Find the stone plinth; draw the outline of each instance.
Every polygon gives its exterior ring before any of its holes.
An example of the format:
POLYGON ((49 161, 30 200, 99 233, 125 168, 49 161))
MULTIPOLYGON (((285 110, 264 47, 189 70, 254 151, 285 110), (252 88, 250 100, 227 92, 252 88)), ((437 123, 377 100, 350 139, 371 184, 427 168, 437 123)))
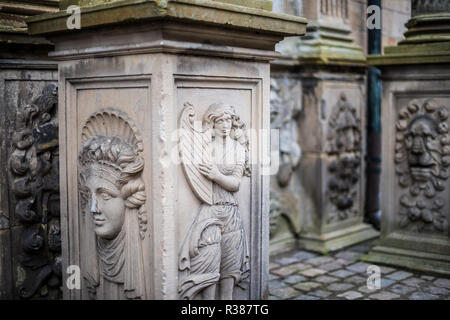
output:
POLYGON ((58 11, 57 3, 48 2, 33 5, 26 1, 15 1, 1 4, 0 10, 0 121, 2 128, 0 135, 0 174, 2 178, 0 182, 0 299, 57 299, 61 297, 61 285, 59 215, 59 194, 57 125, 57 98, 56 94, 57 72, 57 64, 48 60, 48 52, 53 49, 52 43, 40 36, 28 36, 25 20, 26 16, 58 11))
POLYGON ((343 0, 333 1, 303 1, 302 7, 296 9, 309 19, 306 37, 286 39, 276 47, 283 53, 282 57, 271 64, 274 78, 298 78, 301 83, 301 111, 296 119, 298 130, 298 139, 302 152, 302 158, 295 172, 295 177, 301 182, 295 187, 300 197, 300 220, 297 224, 301 230, 297 242, 301 248, 327 253, 375 237, 379 234, 368 225, 363 223, 364 217, 365 169, 363 160, 366 148, 365 143, 365 106, 366 60, 361 47, 355 44, 349 24, 349 10, 348 1, 343 0))
POLYGON ((65 31, 67 14, 63 12, 29 19, 29 28, 32 33, 43 33, 55 43, 55 51, 50 55, 59 61, 60 134, 63 270, 70 265, 80 265, 82 276, 82 290, 64 290, 64 297, 71 299, 261 299, 267 296, 269 220, 269 175, 268 161, 270 116, 269 109, 270 71, 268 62, 277 56, 273 46, 285 36, 304 34, 306 20, 263 10, 210 1, 189 0, 163 1, 134 1, 114 2, 81 8, 81 31, 65 31))
POLYGON ((408 23, 405 38, 398 46, 385 48, 385 55, 370 56, 369 62, 381 68, 383 88, 382 107, 382 182, 381 194, 382 222, 380 243, 364 259, 371 262, 397 265, 419 270, 450 274, 450 235, 449 231, 450 207, 449 194, 450 186, 448 170, 450 153, 448 132, 450 104, 449 94, 450 82, 450 55, 448 50, 450 43, 447 32, 450 22, 450 8, 441 1, 412 1, 412 7, 414 15, 408 23))

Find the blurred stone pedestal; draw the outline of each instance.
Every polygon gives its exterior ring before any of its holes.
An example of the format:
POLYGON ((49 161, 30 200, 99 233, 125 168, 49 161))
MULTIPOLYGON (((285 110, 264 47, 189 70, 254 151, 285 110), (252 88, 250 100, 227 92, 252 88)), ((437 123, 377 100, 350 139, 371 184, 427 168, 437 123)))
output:
MULTIPOLYGON (((108 2, 81 8, 81 30, 66 30, 67 12, 28 19, 30 33, 45 35, 55 43, 55 50, 51 55, 59 64, 62 229, 63 233, 63 270, 72 265, 81 266, 82 290, 64 290, 64 297, 70 299, 260 299, 267 296, 268 252, 269 169, 267 164, 269 117, 270 60, 277 56, 273 46, 285 36, 303 34, 307 20, 259 9, 214 1, 197 0, 151 1, 132 0, 108 2), (233 148, 222 155, 233 162, 221 164, 219 143, 221 138, 233 148), (197 159, 210 164, 201 168, 197 159)), ((254 1, 254 5, 268 2, 254 1)))
POLYGON ((381 69, 383 86, 382 115, 382 180, 381 196, 382 220, 380 243, 363 259, 370 262, 395 265, 423 271, 450 274, 450 231, 449 227, 450 211, 449 193, 450 189, 449 175, 450 155, 449 116, 450 108, 450 43, 447 31, 450 25, 450 4, 442 2, 412 1, 413 16, 407 25, 408 29, 403 40, 395 47, 386 47, 384 55, 370 56, 370 63, 381 69))
POLYGON ((301 248, 325 253, 343 248, 375 237, 379 234, 370 226, 364 223, 364 203, 365 179, 364 156, 365 152, 366 60, 361 48, 354 43, 349 24, 349 5, 347 0, 329 1, 304 1, 300 11, 309 19, 306 36, 301 38, 288 38, 277 47, 285 55, 273 63, 272 68, 278 78, 295 76, 301 83, 301 111, 295 120, 298 131, 298 139, 302 152, 302 157, 295 174, 300 184, 296 186, 299 194, 301 210, 297 245, 301 248))

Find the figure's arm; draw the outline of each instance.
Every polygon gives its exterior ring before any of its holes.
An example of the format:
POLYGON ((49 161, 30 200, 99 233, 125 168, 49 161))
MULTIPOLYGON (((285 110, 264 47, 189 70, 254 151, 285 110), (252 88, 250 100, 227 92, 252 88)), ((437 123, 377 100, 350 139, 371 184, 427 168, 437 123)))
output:
POLYGON ((242 165, 237 165, 232 175, 224 175, 220 172, 215 164, 200 164, 199 167, 200 172, 206 176, 209 179, 220 185, 222 187, 231 192, 235 192, 239 190, 240 184, 242 178, 244 166, 242 165))

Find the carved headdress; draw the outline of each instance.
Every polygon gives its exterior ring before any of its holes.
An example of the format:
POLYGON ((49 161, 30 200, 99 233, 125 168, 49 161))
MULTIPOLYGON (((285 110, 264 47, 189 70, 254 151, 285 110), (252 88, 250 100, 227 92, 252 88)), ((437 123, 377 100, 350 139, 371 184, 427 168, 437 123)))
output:
POLYGON ((145 291, 141 245, 140 241, 145 237, 147 219, 145 207, 146 196, 144 183, 141 177, 144 168, 142 140, 137 129, 124 114, 112 109, 105 109, 91 115, 84 126, 81 133, 82 143, 81 150, 79 154, 80 180, 80 190, 82 201, 85 243, 84 249, 87 257, 84 268, 90 294, 96 293, 96 288, 100 283, 100 276, 114 283, 123 284, 124 296, 132 299, 145 297, 145 291), (94 236, 94 228, 92 219, 86 217, 88 199, 87 195, 86 180, 90 176, 96 176, 109 181, 115 185, 120 191, 125 204, 125 217, 122 229, 115 239, 109 240, 94 236), (88 258, 96 256, 99 260, 88 258))

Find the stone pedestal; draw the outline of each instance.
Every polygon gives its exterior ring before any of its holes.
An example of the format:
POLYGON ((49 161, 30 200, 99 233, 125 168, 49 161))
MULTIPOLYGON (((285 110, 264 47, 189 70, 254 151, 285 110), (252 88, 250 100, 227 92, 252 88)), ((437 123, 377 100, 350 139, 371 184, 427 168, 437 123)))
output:
POLYGON ((449 179, 450 139, 448 128, 450 107, 449 91, 450 85, 450 43, 447 32, 450 22, 450 6, 442 2, 412 1, 413 16, 407 25, 408 30, 405 34, 405 40, 401 41, 398 46, 385 48, 385 55, 370 56, 370 63, 379 67, 382 72, 383 93, 382 102, 382 221, 380 242, 364 259, 371 262, 395 265, 425 271, 450 274, 450 236, 449 221, 450 203, 449 199, 450 183, 449 179))
POLYGON ((305 30, 306 19, 273 13, 269 11, 214 1, 185 0, 163 1, 113 1, 81 9, 81 31, 66 31, 66 12, 29 19, 29 28, 32 33, 44 34, 56 44, 51 56, 59 61, 59 79, 63 269, 71 265, 81 266, 82 290, 64 290, 64 297, 70 299, 230 299, 260 299, 267 296, 269 211, 269 100, 270 78, 269 61, 277 56, 273 46, 285 36, 302 34, 305 30))
POLYGON ((298 132, 298 139, 302 152, 302 158, 297 170, 297 174, 300 184, 297 189, 300 195, 301 209, 301 218, 299 223, 301 230, 297 243, 302 248, 325 253, 377 237, 378 233, 370 226, 364 223, 364 208, 365 176, 364 159, 365 146, 366 66, 365 57, 360 47, 354 43, 349 24, 349 3, 345 0, 336 1, 304 1, 300 11, 309 19, 306 36, 301 38, 291 38, 282 42, 278 47, 284 56, 273 63, 272 68, 278 76, 297 75, 301 82, 302 110, 297 118, 298 132))
POLYGON ((31 5, 25 1, 16 1, 12 3, 2 3, 0 12, 0 171, 0 299, 57 299, 61 297, 61 283, 59 223, 59 201, 57 105, 56 85, 57 81, 57 64, 48 59, 48 53, 53 47, 49 41, 39 36, 28 36, 26 27, 25 16, 57 11, 57 4, 50 3, 31 5))

